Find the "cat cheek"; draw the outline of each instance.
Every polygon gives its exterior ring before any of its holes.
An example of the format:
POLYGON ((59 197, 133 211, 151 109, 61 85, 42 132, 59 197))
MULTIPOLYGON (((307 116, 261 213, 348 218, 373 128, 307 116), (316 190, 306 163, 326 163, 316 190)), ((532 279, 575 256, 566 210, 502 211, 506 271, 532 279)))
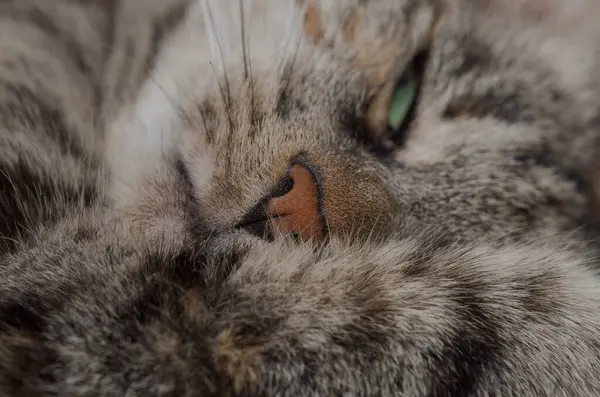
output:
POLYGON ((188 132, 184 133, 180 146, 178 144, 178 152, 187 175, 188 181, 193 189, 194 196, 196 200, 200 201, 209 194, 211 185, 214 177, 216 164, 216 156, 214 148, 199 134, 196 134, 188 132))
MULTIPOLYGON (((325 215, 330 233, 340 236, 350 236, 359 240, 364 238, 371 239, 386 235, 392 231, 399 216, 403 212, 401 206, 388 191, 385 185, 376 175, 363 169, 358 169, 351 165, 351 159, 340 159, 330 156, 313 156, 314 163, 321 171, 323 179, 323 203, 325 215)), ((355 162, 360 164, 360 160, 355 162)))

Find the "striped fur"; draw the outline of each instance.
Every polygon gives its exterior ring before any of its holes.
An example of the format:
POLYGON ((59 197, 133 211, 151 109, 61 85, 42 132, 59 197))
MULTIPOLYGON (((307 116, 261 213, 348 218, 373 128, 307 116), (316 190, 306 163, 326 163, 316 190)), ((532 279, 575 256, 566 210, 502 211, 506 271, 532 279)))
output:
POLYGON ((600 260, 594 243, 598 222, 589 212, 598 144, 598 52, 595 28, 581 23, 585 0, 564 6, 552 0, 481 1, 347 0, 282 1, 186 0, 0 0, 0 341, 0 396, 331 396, 597 396, 600 392, 600 260), (268 243, 232 226, 275 185, 290 158, 300 152, 321 172, 329 240, 301 244, 284 237, 268 243), (379 134, 365 109, 385 84, 396 79, 413 55, 426 48, 426 67, 419 107, 406 139, 387 152, 376 140, 379 134))
POLYGON ((0 27, 2 39, 0 43, 0 199, 0 253, 14 249, 18 241, 26 240, 40 225, 55 221, 75 208, 84 208, 97 198, 101 154, 99 133, 96 127, 101 96, 101 83, 109 26, 106 13, 94 6, 80 6, 67 1, 44 1, 0 1, 0 27))

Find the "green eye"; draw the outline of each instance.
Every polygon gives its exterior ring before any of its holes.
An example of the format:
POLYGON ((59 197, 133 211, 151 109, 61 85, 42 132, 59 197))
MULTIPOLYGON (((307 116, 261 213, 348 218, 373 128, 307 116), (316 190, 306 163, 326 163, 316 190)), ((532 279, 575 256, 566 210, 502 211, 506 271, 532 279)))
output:
POLYGON ((417 78, 413 72, 409 71, 404 75, 396 86, 393 92, 388 113, 388 126, 392 132, 400 129, 410 113, 417 95, 418 87, 418 82, 417 78))

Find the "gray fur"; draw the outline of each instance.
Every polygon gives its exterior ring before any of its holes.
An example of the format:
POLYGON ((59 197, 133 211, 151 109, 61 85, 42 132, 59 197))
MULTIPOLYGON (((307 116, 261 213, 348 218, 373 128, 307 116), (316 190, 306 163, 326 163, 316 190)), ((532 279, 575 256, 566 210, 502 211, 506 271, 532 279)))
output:
POLYGON ((0 27, 19 39, 12 46, 0 37, 0 156, 4 178, 0 183, 0 237, 9 242, 0 246, 0 394, 10 396, 271 396, 325 395, 388 396, 596 396, 600 391, 600 288, 598 251, 588 240, 599 237, 591 212, 598 140, 598 32, 580 22, 597 8, 580 0, 584 13, 549 0, 478 1, 305 0, 303 10, 277 0, 259 0, 241 16, 238 1, 122 1, 8 0, 0 3, 0 27), (320 172, 329 237, 326 241, 297 243, 284 236, 268 243, 233 227, 278 182, 292 157, 300 154, 320 172), (390 148, 368 106, 422 49, 428 51, 419 107, 405 141, 390 148))

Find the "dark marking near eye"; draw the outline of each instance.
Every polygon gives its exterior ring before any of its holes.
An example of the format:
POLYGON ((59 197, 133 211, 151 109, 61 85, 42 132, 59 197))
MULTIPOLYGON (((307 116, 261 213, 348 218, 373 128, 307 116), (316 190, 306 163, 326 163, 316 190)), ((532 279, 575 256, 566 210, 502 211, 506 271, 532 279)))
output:
POLYGON ((345 133, 362 145, 372 144, 374 138, 370 131, 366 120, 358 115, 354 110, 350 108, 341 109, 338 114, 338 122, 345 133))
POLYGON ((491 52, 489 47, 470 38, 464 38, 458 43, 461 50, 457 55, 460 63, 458 65, 455 69, 453 74, 456 76, 461 76, 471 72, 475 72, 479 70, 486 69, 490 67, 494 60, 494 56, 491 52))
POLYGON ((467 118, 480 118, 491 117, 511 123, 522 122, 530 122, 534 119, 526 112, 531 109, 523 100, 520 95, 513 93, 502 95, 490 92, 482 96, 476 96, 465 98, 459 98, 449 103, 442 116, 444 119, 467 118))
MULTIPOLYGON (((543 143, 536 146, 524 148, 513 153, 514 159, 518 168, 525 172, 534 167, 540 167, 552 169, 555 174, 560 176, 564 179, 574 182, 578 193, 587 194, 591 188, 589 181, 582 173, 577 170, 571 170, 564 166, 560 166, 561 161, 548 145, 543 143)), ((561 204, 557 202, 556 205, 561 204)))
POLYGON ((389 156, 393 150, 378 136, 372 133, 366 119, 359 115, 358 115, 356 111, 349 107, 347 108, 342 108, 338 113, 338 122, 340 126, 341 133, 355 141, 359 147, 363 147, 371 154, 377 157, 379 161, 387 163, 389 161, 393 161, 389 156))

